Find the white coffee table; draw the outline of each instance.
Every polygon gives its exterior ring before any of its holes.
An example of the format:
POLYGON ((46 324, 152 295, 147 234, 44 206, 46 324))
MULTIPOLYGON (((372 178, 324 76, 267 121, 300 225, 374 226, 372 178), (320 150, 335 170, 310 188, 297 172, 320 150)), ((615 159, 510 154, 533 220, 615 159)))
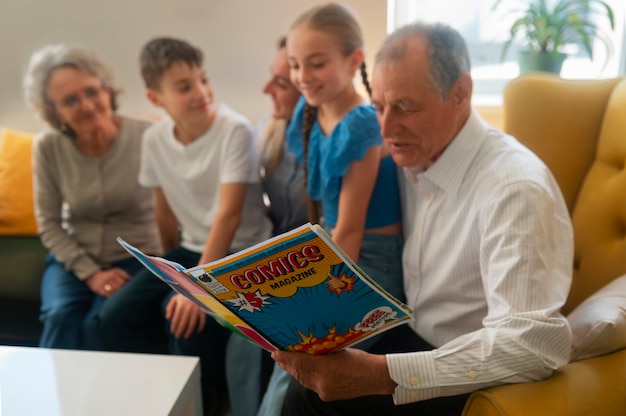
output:
POLYGON ((202 416, 199 358, 163 355, 115 353, 21 347, 0 346, 0 416, 44 415, 51 416, 131 416, 186 415, 202 416))

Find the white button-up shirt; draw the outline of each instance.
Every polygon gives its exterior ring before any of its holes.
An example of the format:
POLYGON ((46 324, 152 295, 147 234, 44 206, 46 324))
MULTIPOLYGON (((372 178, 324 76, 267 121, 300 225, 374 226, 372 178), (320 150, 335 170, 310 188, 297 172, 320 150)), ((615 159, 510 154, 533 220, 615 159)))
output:
POLYGON ((549 170, 537 157, 513 138, 488 127, 474 112, 462 130, 437 161, 427 171, 419 168, 404 169, 402 184, 406 244, 403 257, 404 279, 407 302, 414 310, 413 330, 437 348, 433 351, 387 355, 390 376, 398 385, 393 397, 397 404, 465 393, 484 387, 505 383, 531 381, 547 377, 554 369, 568 362, 571 339, 569 325, 559 311, 566 299, 571 283, 573 256, 573 234, 569 215, 558 186, 549 170))

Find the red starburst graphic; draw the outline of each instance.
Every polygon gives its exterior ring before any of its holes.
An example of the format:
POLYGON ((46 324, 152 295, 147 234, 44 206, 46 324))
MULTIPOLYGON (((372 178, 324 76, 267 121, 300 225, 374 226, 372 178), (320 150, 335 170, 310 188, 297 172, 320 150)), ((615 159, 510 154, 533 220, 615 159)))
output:
POLYGON ((344 292, 348 292, 353 290, 356 279, 347 276, 344 274, 340 276, 335 276, 329 275, 329 280, 328 278, 327 284, 328 290, 339 295, 344 292))

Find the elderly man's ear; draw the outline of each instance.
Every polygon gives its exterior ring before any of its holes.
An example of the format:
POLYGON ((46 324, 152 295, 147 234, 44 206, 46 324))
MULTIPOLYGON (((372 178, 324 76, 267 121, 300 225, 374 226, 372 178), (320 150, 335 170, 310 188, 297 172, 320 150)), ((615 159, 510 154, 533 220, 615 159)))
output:
POLYGON ((472 92, 473 88, 473 82, 471 76, 468 72, 462 72, 453 87, 452 92, 452 97, 456 106, 462 106, 469 105, 471 101, 472 92))

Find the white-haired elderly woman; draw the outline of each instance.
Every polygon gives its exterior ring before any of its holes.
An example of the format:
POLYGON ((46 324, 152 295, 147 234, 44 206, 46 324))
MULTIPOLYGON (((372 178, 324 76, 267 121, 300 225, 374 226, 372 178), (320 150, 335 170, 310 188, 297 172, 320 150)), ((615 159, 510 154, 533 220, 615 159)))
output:
POLYGON ((36 216, 42 243, 49 251, 41 287, 41 320, 44 326, 39 346, 48 348, 103 349, 97 315, 104 302, 118 291, 141 266, 115 240, 119 236, 148 253, 161 254, 161 246, 154 210, 152 192, 137 183, 142 135, 149 123, 115 114, 117 91, 110 69, 92 52, 85 49, 60 45, 51 45, 38 50, 31 56, 24 82, 25 95, 29 104, 50 127, 38 136, 35 146, 35 192, 36 216))

